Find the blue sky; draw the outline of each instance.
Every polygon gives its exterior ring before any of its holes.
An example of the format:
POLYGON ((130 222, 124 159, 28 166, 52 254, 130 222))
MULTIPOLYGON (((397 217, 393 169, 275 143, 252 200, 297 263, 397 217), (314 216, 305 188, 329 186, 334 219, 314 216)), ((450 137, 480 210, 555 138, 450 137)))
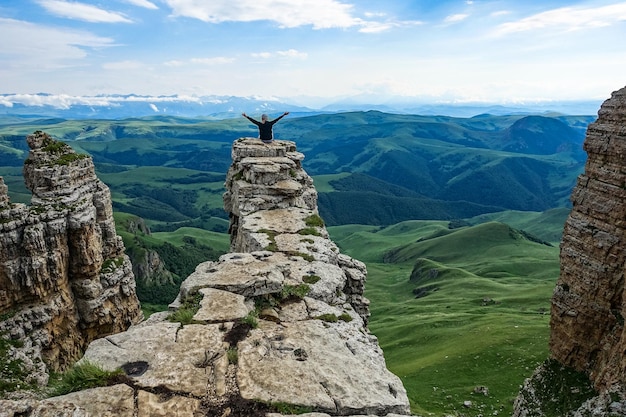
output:
POLYGON ((516 103, 549 100, 603 99, 626 84, 626 1, 594 0, 589 1, 435 0, 76 0, 1 0, 0 5, 0 93, 26 95, 41 92, 70 97, 121 94, 198 96, 225 95, 287 98, 306 104, 350 96, 365 96, 371 101, 396 97, 432 102, 477 102, 516 103))

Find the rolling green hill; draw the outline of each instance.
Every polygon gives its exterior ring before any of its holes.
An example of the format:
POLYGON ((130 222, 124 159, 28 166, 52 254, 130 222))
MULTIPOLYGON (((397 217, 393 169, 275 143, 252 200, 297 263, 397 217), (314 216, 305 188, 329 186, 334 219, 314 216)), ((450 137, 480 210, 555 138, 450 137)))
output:
POLYGON ((344 252, 366 262, 368 269, 366 295, 371 301, 371 329, 378 337, 390 369, 400 377, 408 391, 413 411, 421 415, 509 415, 520 385, 533 369, 548 356, 548 346, 550 297, 559 271, 558 248, 529 240, 526 233, 499 222, 489 222, 469 227, 450 229, 447 221, 408 221, 384 228, 352 225, 329 227, 331 236, 344 252), (490 395, 476 393, 486 386, 490 395), (463 407, 464 401, 472 401, 472 408, 463 407))

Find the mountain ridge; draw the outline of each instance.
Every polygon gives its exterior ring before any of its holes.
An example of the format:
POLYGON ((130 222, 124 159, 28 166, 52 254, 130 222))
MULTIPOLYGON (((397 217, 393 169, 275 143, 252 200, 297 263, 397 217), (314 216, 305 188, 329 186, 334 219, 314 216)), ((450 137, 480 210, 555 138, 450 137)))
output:
MULTIPOLYGON (((308 105, 297 104, 303 99, 280 98, 276 97, 200 96, 171 95, 151 96, 132 94, 120 94, 85 96, 57 95, 45 93, 29 94, 5 94, 0 94, 0 114, 25 117, 108 118, 124 118, 136 116, 146 116, 159 114, 191 117, 204 116, 223 118, 239 117, 242 112, 277 113, 288 111, 295 113, 330 113, 375 110, 408 114, 442 115, 469 117, 487 113, 498 115, 509 114, 544 114, 555 112, 566 114, 583 114, 594 115, 600 100, 590 100, 518 103, 513 104, 473 103, 425 103, 418 99, 406 98, 381 98, 364 96, 340 99, 326 99, 326 104, 308 105)), ((311 103, 318 100, 303 100, 311 103)))

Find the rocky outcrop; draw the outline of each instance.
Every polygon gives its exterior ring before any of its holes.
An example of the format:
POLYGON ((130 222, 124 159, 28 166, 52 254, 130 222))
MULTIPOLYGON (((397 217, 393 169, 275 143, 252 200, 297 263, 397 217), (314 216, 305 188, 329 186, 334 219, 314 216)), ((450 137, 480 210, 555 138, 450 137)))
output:
POLYGON ((626 358, 622 355, 626 348, 626 335, 624 331, 624 318, 626 314, 624 291, 624 275, 626 261, 626 89, 621 89, 603 104, 598 114, 598 120, 589 126, 584 148, 588 155, 585 171, 580 177, 571 197, 573 208, 566 222, 561 247, 561 273, 552 299, 551 334, 550 344, 553 357, 563 364, 588 372, 596 387, 602 390, 616 383, 626 383, 626 358))
POLYGON ((341 254, 335 244, 330 240, 317 211, 317 193, 310 178, 301 165, 304 155, 296 151, 295 143, 286 141, 277 142, 272 146, 267 146, 257 140, 240 139, 233 144, 232 157, 233 161, 226 178, 226 192, 224 196, 224 207, 230 217, 231 252, 250 252, 267 249, 290 254, 303 254, 308 258, 340 267, 346 277, 342 290, 351 306, 361 315, 366 325, 369 318, 369 301, 363 296, 366 273, 365 264, 341 254))
MULTIPOLYGON (((587 374, 600 396, 592 401, 593 415, 602 416, 613 415, 611 409, 623 404, 626 410, 626 355, 626 335, 624 325, 626 314, 626 298, 624 292, 624 275, 626 267, 626 88, 613 93, 611 98, 602 104, 597 120, 588 127, 584 148, 588 155, 584 173, 580 175, 571 197, 573 207, 564 227, 560 259, 561 271, 552 299, 550 347, 552 358, 562 365, 587 374), (597 404, 605 404, 604 409, 597 404)), ((524 406, 518 406, 519 416, 524 415, 524 406)))
POLYGON ((88 344, 94 339, 126 330, 132 324, 141 320, 142 316, 135 292, 135 283, 129 259, 125 255, 121 238, 116 235, 109 189, 96 177, 92 160, 86 155, 76 154, 68 145, 54 140, 40 131, 27 137, 30 152, 24 166, 25 185, 33 192, 31 205, 12 204, 7 195, 7 188, 0 178, 0 316, 0 333, 24 345, 22 349, 13 351, 13 355, 22 355, 33 367, 39 383, 46 383, 47 369, 62 370, 80 358, 88 344))
POLYGON ((121 333, 98 339, 91 343, 83 358, 110 370, 120 368, 125 370, 127 381, 112 387, 94 389, 46 400, 63 408, 73 404, 93 415, 140 416, 170 415, 174 409, 177 416, 285 416, 307 412, 310 417, 346 415, 398 416, 410 414, 406 392, 399 378, 388 371, 376 338, 367 329, 368 307, 362 292, 366 274, 364 264, 341 253, 331 240, 317 212, 316 193, 311 179, 301 168, 302 154, 298 153, 293 142, 281 141, 266 144, 254 139, 240 139, 233 144, 233 162, 226 179, 225 208, 231 213, 232 251, 215 262, 202 263, 183 283, 170 312, 159 313, 121 333))
POLYGON ((174 276, 166 267, 160 256, 155 250, 149 249, 134 252, 132 259, 133 272, 137 282, 142 282, 145 286, 154 287, 158 287, 166 285, 174 285, 174 276))

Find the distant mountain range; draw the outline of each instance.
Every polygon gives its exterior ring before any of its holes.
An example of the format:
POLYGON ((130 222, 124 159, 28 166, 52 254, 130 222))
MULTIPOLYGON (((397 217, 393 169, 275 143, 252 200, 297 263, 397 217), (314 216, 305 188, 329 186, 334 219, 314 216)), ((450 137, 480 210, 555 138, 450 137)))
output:
POLYGON ((0 94, 0 115, 13 115, 23 117, 79 119, 90 118, 114 119, 160 115, 165 116, 194 117, 212 117, 219 119, 239 117, 243 111, 252 114, 290 112, 303 115, 340 112, 377 110, 388 113, 431 115, 442 115, 458 117, 471 117, 481 114, 502 115, 559 113, 573 115, 596 115, 601 100, 532 103, 509 105, 503 105, 484 103, 443 103, 437 104, 420 102, 416 99, 400 98, 377 99, 370 96, 359 96, 343 99, 315 108, 294 103, 299 100, 272 98, 224 96, 193 96, 173 95, 169 96, 115 95, 81 96, 39 94, 0 94))

